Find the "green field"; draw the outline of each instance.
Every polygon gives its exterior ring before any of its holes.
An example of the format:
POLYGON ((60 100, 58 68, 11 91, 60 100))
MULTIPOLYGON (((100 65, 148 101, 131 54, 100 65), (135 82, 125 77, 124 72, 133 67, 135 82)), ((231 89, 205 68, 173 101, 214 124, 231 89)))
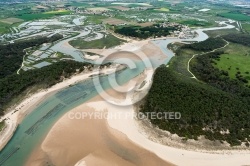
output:
POLYGON ((104 47, 108 48, 116 46, 122 44, 124 41, 115 37, 116 36, 110 35, 106 35, 108 36, 104 37, 101 39, 89 41, 84 41, 83 39, 79 38, 75 40, 71 41, 70 40, 70 44, 74 47, 82 49, 95 49, 93 48, 99 49, 103 49, 104 47))
POLYGON ((238 21, 250 21, 250 16, 245 15, 240 13, 221 13, 217 15, 219 15, 219 16, 231 19, 238 21))
POLYGON ((184 20, 180 21, 176 21, 179 22, 181 24, 187 25, 190 26, 200 26, 205 27, 213 25, 212 23, 204 21, 192 20, 184 20))
POLYGON ((159 11, 168 12, 169 10, 170 9, 164 7, 159 9, 153 9, 159 11))
POLYGON ((70 11, 64 10, 60 10, 56 11, 52 11, 40 13, 35 13, 25 14, 21 14, 16 17, 27 21, 31 20, 40 19, 45 19, 55 16, 62 15, 66 15, 70 14, 70 11))
POLYGON ((240 45, 231 43, 225 50, 226 54, 221 54, 219 62, 217 59, 216 62, 218 64, 214 65, 221 70, 228 71, 230 77, 234 79, 236 78, 236 76, 237 72, 241 72, 239 73, 248 80, 250 85, 250 66, 249 68, 250 60, 250 48, 240 45))
POLYGON ((97 24, 101 24, 102 23, 102 19, 104 19, 108 18, 108 17, 100 15, 88 15, 86 20, 86 24, 91 24, 89 23, 97 24))
POLYGON ((241 33, 235 29, 223 29, 221 30, 217 30, 209 31, 205 31, 206 34, 210 37, 215 37, 219 35, 221 36, 231 34, 236 34, 241 33))
POLYGON ((246 32, 250 33, 250 24, 245 24, 247 23, 243 24, 242 23, 242 27, 246 32))
POLYGON ((68 15, 69 11, 65 10, 57 10, 55 11, 50 11, 42 13, 44 14, 63 14, 67 13, 68 15))
POLYGON ((72 6, 77 7, 90 7, 91 5, 87 3, 82 2, 78 2, 74 1, 71 3, 66 4, 72 6))
POLYGON ((0 22, 0 34, 3 34, 9 32, 10 25, 5 23, 0 22))

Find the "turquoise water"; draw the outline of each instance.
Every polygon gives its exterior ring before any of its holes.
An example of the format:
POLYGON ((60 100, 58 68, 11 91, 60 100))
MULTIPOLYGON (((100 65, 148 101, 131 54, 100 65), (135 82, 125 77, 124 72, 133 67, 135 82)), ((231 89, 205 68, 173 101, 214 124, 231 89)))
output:
MULTIPOLYGON (((77 106, 83 103, 97 95, 97 92, 94 86, 92 79, 89 79, 75 85, 64 89, 51 96, 38 105, 30 114, 26 116, 22 122, 18 127, 12 138, 5 147, 0 153, 0 165, 9 166, 18 166, 23 165, 31 153, 38 144, 43 140, 50 129, 57 120, 68 111, 77 106)), ((117 81, 119 84, 123 84, 127 82, 139 74, 143 71, 145 67, 142 62, 137 62, 137 68, 133 69, 126 69, 117 73, 117 81)), ((110 85, 108 81, 108 77, 104 76, 99 79, 104 90, 109 89, 110 85)))

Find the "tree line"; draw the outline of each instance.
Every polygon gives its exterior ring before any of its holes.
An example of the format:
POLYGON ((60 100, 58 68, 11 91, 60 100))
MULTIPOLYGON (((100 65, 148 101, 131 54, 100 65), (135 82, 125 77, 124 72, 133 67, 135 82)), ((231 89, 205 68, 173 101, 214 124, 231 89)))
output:
POLYGON ((62 38, 63 36, 59 34, 57 34, 49 38, 45 37, 41 37, 34 39, 24 40, 15 42, 15 43, 3 45, 0 45, 0 60, 1 58, 0 65, 0 79, 12 74, 13 73, 17 71, 20 67, 23 60, 23 56, 25 55, 24 49, 31 47, 39 46, 44 43, 50 43, 58 40, 62 38))
POLYGON ((179 26, 163 27, 158 24, 155 25, 146 27, 134 26, 117 26, 114 31, 116 32, 114 33, 118 33, 122 35, 127 36, 143 39, 146 39, 152 37, 157 37, 166 36, 170 35, 170 32, 173 31, 180 29, 177 27, 179 26))
POLYGON ((226 43, 222 38, 218 37, 214 38, 209 38, 206 40, 196 43, 190 44, 184 44, 186 45, 182 46, 182 49, 186 48, 191 49, 198 51, 211 51, 215 49, 220 48, 226 45, 226 43))
POLYGON ((166 68, 164 64, 156 70, 153 80, 152 86, 145 100, 145 103, 140 107, 140 111, 145 113, 148 112, 180 112, 182 116, 180 120, 150 119, 151 123, 162 129, 167 130, 180 136, 184 139, 198 139, 199 135, 203 135, 210 140, 215 140, 226 141, 232 145, 230 146, 239 145, 243 142, 247 145, 250 140, 250 123, 249 119, 250 115, 250 99, 233 93, 227 92, 209 85, 191 80, 190 78, 182 76, 177 73, 170 68, 166 68), (230 133, 223 133, 223 131, 227 131, 228 129, 230 133))
POLYGON ((24 72, 21 72, 19 75, 15 73, 5 77, 5 78, 0 79, 0 114, 3 115, 4 113, 5 106, 14 98, 18 95, 19 95, 27 89, 33 86, 37 86, 39 85, 43 88, 47 88, 61 81, 65 78, 69 78, 72 74, 76 73, 76 69, 79 69, 79 72, 83 71, 85 66, 86 67, 91 68, 94 66, 91 64, 72 61, 61 61, 51 65, 38 69, 29 70, 24 72))
POLYGON ((250 46, 250 35, 242 34, 228 34, 223 36, 222 36, 225 40, 235 43, 241 44, 246 46, 250 46))

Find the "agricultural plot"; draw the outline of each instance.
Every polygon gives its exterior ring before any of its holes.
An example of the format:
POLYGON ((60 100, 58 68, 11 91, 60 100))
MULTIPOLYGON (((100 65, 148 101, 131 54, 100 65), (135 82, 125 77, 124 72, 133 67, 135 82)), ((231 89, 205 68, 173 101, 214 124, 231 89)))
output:
POLYGON ((153 10, 164 12, 168 12, 170 10, 167 8, 158 8, 160 9, 155 9, 153 10))
POLYGON ((109 8, 115 9, 123 11, 127 11, 131 9, 130 8, 122 6, 110 6, 109 8))
POLYGON ((153 6, 147 3, 125 3, 115 2, 111 4, 114 5, 119 5, 130 6, 134 7, 141 6, 153 6))
POLYGON ((128 22, 120 19, 113 18, 109 18, 107 19, 103 19, 103 21, 105 24, 114 25, 127 24, 128 24, 128 22))
POLYGON ((103 12, 111 10, 110 9, 102 7, 97 7, 93 8, 87 8, 87 10, 95 12, 103 12))
POLYGON ((204 21, 192 20, 180 20, 182 21, 177 21, 178 23, 190 26, 194 26, 201 27, 199 26, 203 27, 207 27, 212 25, 212 23, 204 21))
POLYGON ((74 7, 88 7, 93 6, 87 3, 81 2, 79 2, 73 1, 73 2, 66 4, 74 7))
POLYGON ((250 62, 250 48, 245 46, 230 43, 230 44, 225 50, 226 54, 222 54, 220 57, 220 60, 215 60, 216 64, 215 66, 221 70, 227 71, 228 72, 230 77, 234 79, 235 79, 237 74, 240 75, 248 80, 250 85, 250 70, 249 66, 250 62))
POLYGON ((86 19, 85 24, 101 24, 103 21, 103 19, 107 19, 108 17, 100 15, 88 15, 86 19))
POLYGON ((242 26, 243 30, 249 33, 250 33, 250 23, 246 24, 248 23, 246 23, 242 24, 242 26))
POLYGON ((231 19, 238 21, 250 21, 250 16, 245 15, 240 13, 221 13, 217 15, 219 15, 219 16, 231 19))
POLYGON ((59 10, 57 11, 52 11, 40 13, 36 13, 24 14, 19 14, 17 17, 24 20, 28 21, 38 19, 45 19, 53 17, 53 16, 66 15, 70 14, 70 11, 66 10, 59 10))
POLYGON ((0 34, 3 34, 9 32, 9 29, 10 25, 5 23, 0 22, 0 34))
POLYGON ((8 18, 0 20, 0 22, 2 22, 8 24, 12 24, 24 21, 22 19, 14 18, 8 18))

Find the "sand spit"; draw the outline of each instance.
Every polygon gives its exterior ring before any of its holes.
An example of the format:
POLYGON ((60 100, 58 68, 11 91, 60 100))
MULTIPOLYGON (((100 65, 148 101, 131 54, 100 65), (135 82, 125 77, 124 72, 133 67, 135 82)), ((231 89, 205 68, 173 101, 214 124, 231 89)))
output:
MULTIPOLYGON (((4 130, 0 133, 0 150, 2 149, 11 138, 13 135, 17 126, 22 120, 25 116, 29 114, 36 106, 48 96, 58 91, 59 90, 69 86, 75 84, 80 81, 82 81, 89 78, 91 75, 99 73, 99 71, 92 71, 90 72, 89 71, 75 75, 68 79, 65 79, 64 81, 57 84, 47 89, 41 91, 28 97, 21 102, 21 103, 16 106, 6 114, 0 118, 0 121, 5 120, 6 124, 6 126, 4 130)), ((110 69, 112 68, 106 68, 108 69, 104 69, 101 71, 103 74, 112 72, 113 69, 113 73, 116 69, 117 68, 110 69)))
MULTIPOLYGON (((157 165, 171 165, 170 163, 183 166, 198 166, 225 165, 229 166, 242 165, 250 165, 250 155, 249 151, 230 151, 230 153, 221 154, 209 153, 205 153, 198 151, 190 151, 167 146, 149 140, 147 133, 143 133, 138 122, 134 116, 135 110, 134 106, 119 106, 108 103, 100 95, 66 113, 52 128, 41 145, 34 151, 28 160, 26 165, 42 165, 46 163, 57 165, 75 165, 79 166, 100 165, 144 165, 148 165, 152 166, 157 165), (108 116, 99 116, 104 115, 108 116)), ((109 94, 117 96, 119 98, 127 97, 126 94, 119 94, 113 90, 108 90, 109 94)), ((126 84, 124 89, 131 89, 126 84)), ((133 78, 137 80, 139 77, 133 78)))
MULTIPOLYGON (((162 165, 171 165, 150 152, 135 144, 127 138, 127 136, 120 132, 109 127, 106 119, 95 119, 88 117, 81 119, 71 119, 69 115, 86 112, 90 114, 96 112, 96 109, 88 106, 88 102, 74 109, 62 117, 53 127, 43 142, 40 149, 39 147, 30 158, 27 163, 27 165, 42 165, 46 163, 63 166, 74 165, 107 165, 132 166, 139 165, 143 166, 162 165)), ((99 102, 94 103, 96 104, 100 104, 99 102)))

